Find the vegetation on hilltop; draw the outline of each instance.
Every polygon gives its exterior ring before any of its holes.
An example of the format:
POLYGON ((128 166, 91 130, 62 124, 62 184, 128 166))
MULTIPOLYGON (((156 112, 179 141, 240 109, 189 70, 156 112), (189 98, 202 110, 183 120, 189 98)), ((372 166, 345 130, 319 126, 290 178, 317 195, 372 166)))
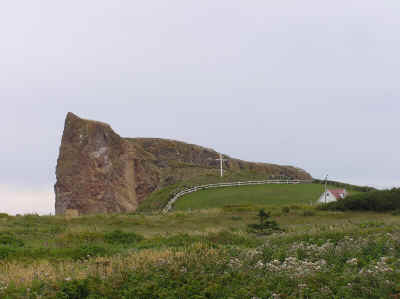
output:
POLYGON ((325 182, 333 188, 343 188, 349 190, 357 191, 362 192, 368 192, 376 190, 375 188, 368 186, 362 186, 354 185, 336 181, 328 180, 328 181, 316 179, 313 179, 313 182, 319 184, 325 184, 325 182))
POLYGON ((329 203, 326 205, 321 206, 321 209, 336 210, 344 211, 348 210, 361 211, 374 211, 379 212, 398 211, 400 214, 400 188, 396 188, 389 190, 383 190, 364 193, 355 194, 336 202, 329 203))
POLYGON ((145 160, 149 163, 155 165, 159 182, 157 190, 173 185, 180 185, 178 186, 205 184, 244 179, 266 179, 272 176, 281 176, 302 179, 312 179, 308 173, 301 169, 289 166, 282 166, 273 164, 248 162, 232 158, 225 155, 223 156, 229 159, 223 163, 225 174, 224 178, 220 178, 219 171, 220 163, 216 160, 220 154, 214 150, 196 145, 173 140, 156 138, 125 138, 135 149, 139 159, 145 160))

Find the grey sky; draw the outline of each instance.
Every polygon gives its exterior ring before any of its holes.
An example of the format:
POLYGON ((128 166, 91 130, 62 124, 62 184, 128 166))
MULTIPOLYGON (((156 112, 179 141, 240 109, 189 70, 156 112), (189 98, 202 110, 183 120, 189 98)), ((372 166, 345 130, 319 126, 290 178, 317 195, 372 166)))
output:
POLYGON ((400 2, 368 0, 306 1, 101 1, 15 1, 0 3, 0 96, 2 113, 0 131, 0 212, 19 213, 33 212, 48 213, 53 211, 54 201, 52 187, 55 181, 55 168, 65 115, 69 110, 83 117, 109 122, 121 136, 165 137, 203 145, 241 159, 294 165, 305 168, 316 178, 327 172, 336 180, 386 187, 400 184, 399 132, 400 92, 399 84, 400 70, 400 2))

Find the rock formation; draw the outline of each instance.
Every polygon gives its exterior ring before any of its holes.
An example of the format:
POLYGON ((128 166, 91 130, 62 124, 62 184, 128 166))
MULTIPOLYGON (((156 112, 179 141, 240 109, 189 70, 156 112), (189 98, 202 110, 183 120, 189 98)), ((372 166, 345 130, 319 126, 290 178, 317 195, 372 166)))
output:
MULTIPOLYGON (((218 154, 214 150, 177 141, 153 138, 122 138, 112 130, 108 124, 80 118, 72 113, 68 113, 65 124, 56 171, 57 181, 55 186, 56 200, 56 214, 87 214, 128 212, 135 211, 140 203, 153 191, 171 184, 198 176, 216 174, 217 159, 218 154)), ((303 170, 294 167, 260 163, 252 163, 230 158, 224 166, 228 171, 233 172, 245 170, 267 176, 272 175, 284 175, 300 179, 311 179, 310 175, 303 170)))

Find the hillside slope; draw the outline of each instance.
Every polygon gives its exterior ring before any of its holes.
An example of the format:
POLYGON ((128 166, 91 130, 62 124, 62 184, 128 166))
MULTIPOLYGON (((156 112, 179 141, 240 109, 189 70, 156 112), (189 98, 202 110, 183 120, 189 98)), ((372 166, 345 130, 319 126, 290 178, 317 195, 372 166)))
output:
MULTIPOLYGON (((267 207, 272 205, 277 206, 281 206, 297 204, 301 204, 306 205, 315 204, 323 191, 324 185, 309 183, 311 184, 272 184, 247 186, 229 187, 217 189, 210 189, 200 191, 186 195, 178 200, 173 207, 176 210, 196 210, 218 208, 227 208, 232 207, 243 208, 243 207, 256 210, 262 207, 267 207)), ((351 195, 358 192, 351 191, 351 195)), ((329 189, 334 186, 328 186, 329 189)))
MULTIPOLYGON (((177 141, 154 138, 122 138, 107 124, 80 118, 72 113, 68 113, 66 120, 56 171, 57 181, 55 186, 56 200, 56 214, 70 214, 114 213, 135 211, 141 203, 145 201, 151 193, 162 188, 187 181, 204 181, 211 182, 220 180, 217 170, 219 163, 215 160, 219 154, 214 150, 195 145, 177 141)), ((290 166, 281 166, 272 164, 247 162, 237 159, 230 158, 224 162, 227 178, 236 176, 240 177, 253 178, 276 176, 284 176, 299 179, 311 179, 310 175, 302 169, 290 166)))

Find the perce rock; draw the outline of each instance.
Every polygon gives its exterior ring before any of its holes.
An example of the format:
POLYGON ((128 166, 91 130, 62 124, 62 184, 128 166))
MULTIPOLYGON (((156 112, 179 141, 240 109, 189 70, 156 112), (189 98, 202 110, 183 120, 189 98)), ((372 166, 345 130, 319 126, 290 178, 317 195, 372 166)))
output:
MULTIPOLYGON (((69 112, 66 118, 64 131, 56 170, 57 182, 55 186, 56 200, 55 206, 57 215, 70 214, 80 215, 85 214, 112 213, 132 212, 136 210, 142 201, 146 200, 149 194, 160 188, 202 175, 216 175, 218 163, 215 159, 219 156, 216 151, 199 146, 171 140, 152 138, 122 138, 107 124, 100 122, 83 119, 69 112)), ((224 164, 224 168, 229 172, 245 170, 267 176, 274 175, 284 175, 299 179, 311 179, 310 175, 301 169, 289 166, 283 166, 261 163, 252 163, 230 158, 224 164)))

